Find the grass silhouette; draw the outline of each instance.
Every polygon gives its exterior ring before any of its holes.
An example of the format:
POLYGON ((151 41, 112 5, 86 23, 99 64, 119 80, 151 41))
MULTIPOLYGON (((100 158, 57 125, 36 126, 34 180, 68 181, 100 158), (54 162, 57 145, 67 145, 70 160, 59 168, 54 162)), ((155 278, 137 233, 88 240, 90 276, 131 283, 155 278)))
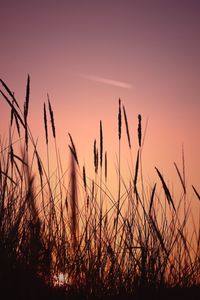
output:
MULTIPOLYGON (((121 100, 119 100, 118 127, 119 150, 118 155, 118 196, 114 198, 107 185, 107 153, 104 149, 103 140, 103 124, 100 120, 100 131, 99 148, 94 140, 94 178, 88 178, 85 165, 81 168, 73 138, 69 133, 71 161, 69 172, 63 172, 56 139, 56 125, 50 100, 48 95, 48 106, 44 105, 44 130, 47 153, 47 167, 42 160, 28 122, 30 91, 30 79, 28 75, 25 101, 23 111, 14 95, 3 80, 1 80, 1 96, 11 109, 10 125, 8 129, 9 139, 7 144, 1 142, 0 147, 0 291, 5 294, 7 299, 125 299, 179 299, 194 298, 199 291, 200 277, 200 228, 190 222, 191 212, 187 197, 184 164, 182 174, 176 163, 175 168, 183 190, 182 196, 177 199, 172 195, 164 177, 156 166, 155 170, 158 180, 150 189, 145 186, 142 173, 142 117, 138 114, 138 146, 135 165, 128 182, 124 182, 121 171, 122 158, 121 147, 122 124, 124 121, 130 154, 132 161, 132 148, 125 106, 121 113, 121 100), (57 166, 56 176, 51 175, 49 151, 49 141, 52 137, 54 141, 57 166), (164 194, 157 193, 157 187, 160 183, 164 194), (51 122, 52 136, 48 127, 48 117, 51 122), (18 137, 18 143, 14 142, 14 130, 18 137), (180 213, 184 208, 184 214, 180 213)), ((199 200, 199 193, 193 185, 195 201, 199 200)))

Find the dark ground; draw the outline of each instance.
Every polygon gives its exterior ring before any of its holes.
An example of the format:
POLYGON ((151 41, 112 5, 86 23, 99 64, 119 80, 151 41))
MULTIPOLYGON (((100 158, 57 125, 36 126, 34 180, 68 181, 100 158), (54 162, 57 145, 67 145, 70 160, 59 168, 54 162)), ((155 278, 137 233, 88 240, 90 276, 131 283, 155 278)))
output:
POLYGON ((134 295, 130 296, 124 294, 116 296, 101 297, 97 297, 99 291, 95 291, 96 296, 86 297, 86 292, 82 291, 77 292, 76 287, 72 290, 67 290, 64 288, 52 288, 47 285, 40 279, 33 275, 26 269, 19 267, 15 269, 7 267, 3 267, 3 263, 1 260, 0 269, 0 292, 3 298, 0 296, 0 299, 11 300, 56 300, 123 300, 169 300, 200 300, 200 286, 195 286, 188 288, 175 288, 145 289, 140 289, 136 291, 134 295))
POLYGON ((135 295, 131 296, 121 295, 116 297, 112 296, 100 298, 101 297, 91 297, 89 298, 85 297, 84 293, 79 292, 78 294, 74 292, 67 293, 63 288, 51 288, 45 285, 39 280, 29 278, 29 282, 27 285, 27 278, 22 278, 16 277, 15 283, 10 282, 4 283, 6 282, 1 281, 0 287, 1 291, 1 295, 5 295, 0 299, 13 300, 45 300, 43 299, 52 300, 85 300, 83 299, 93 300, 147 300, 145 299, 152 300, 200 300, 200 287, 182 288, 168 288, 157 290, 139 290, 135 295))

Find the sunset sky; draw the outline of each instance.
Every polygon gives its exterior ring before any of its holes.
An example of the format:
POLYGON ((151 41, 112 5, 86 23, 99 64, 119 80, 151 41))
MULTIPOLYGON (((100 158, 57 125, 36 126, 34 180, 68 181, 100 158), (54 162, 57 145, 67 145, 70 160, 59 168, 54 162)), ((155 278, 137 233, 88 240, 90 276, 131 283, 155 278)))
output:
MULTIPOLYGON (((82 162, 91 161, 93 140, 99 137, 99 119, 103 121, 105 147, 108 151, 108 156, 114 166, 116 162, 117 144, 117 125, 118 99, 121 99, 126 108, 132 139, 134 158, 137 150, 137 114, 141 113, 143 120, 143 127, 148 118, 148 125, 143 154, 147 182, 151 183, 151 175, 154 171, 154 166, 158 166, 165 176, 172 179, 177 177, 172 163, 176 161, 181 167, 181 148, 184 143, 188 184, 193 184, 200 190, 200 45, 200 0, 139 1, 97 1, 39 0, 29 1, 0 0, 0 76, 14 92, 20 104, 23 105, 27 75, 31 76, 31 98, 29 118, 35 137, 39 137, 39 144, 44 139, 43 120, 43 103, 49 94, 54 111, 57 128, 58 141, 64 157, 69 142, 67 132, 71 133, 77 146, 77 150, 82 162)), ((0 133, 6 134, 7 123, 9 118, 7 106, 0 96, 0 133)), ((128 148, 124 130, 124 148, 128 148)), ((124 158, 125 165, 128 159, 124 158)))

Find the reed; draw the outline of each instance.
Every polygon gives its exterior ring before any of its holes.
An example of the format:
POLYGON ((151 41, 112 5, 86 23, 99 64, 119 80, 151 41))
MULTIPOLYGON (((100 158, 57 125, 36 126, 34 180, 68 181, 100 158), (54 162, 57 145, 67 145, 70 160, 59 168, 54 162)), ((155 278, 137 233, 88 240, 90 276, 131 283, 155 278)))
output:
POLYGON ((126 129, 127 136, 129 148, 131 149, 131 144, 129 130, 128 122, 126 112, 124 105, 123 107, 124 117, 126 129))
POLYGON ((70 183, 70 204, 71 210, 70 221, 71 235, 72 245, 72 249, 75 256, 77 248, 78 242, 78 200, 77 187, 77 183, 76 168, 75 163, 76 161, 73 154, 71 156, 71 164, 70 183))
MULTIPOLYGON (((111 158, 104 145, 102 119, 100 123, 98 148, 95 138, 91 157, 94 168, 94 176, 90 177, 86 164, 82 166, 71 134, 69 134, 70 168, 62 171, 56 139, 55 121, 50 101, 48 96, 49 114, 55 146, 54 150, 57 158, 57 168, 60 173, 51 173, 50 156, 47 157, 47 168, 40 155, 38 145, 39 141, 34 139, 29 128, 29 118, 30 78, 28 77, 23 111, 13 93, 1 79, 1 95, 11 110, 11 117, 8 133, 8 143, 0 137, 0 291, 7 290, 7 299, 72 299, 133 299, 145 299, 151 295, 155 299, 163 299, 164 295, 173 294, 178 287, 181 300, 188 290, 192 299, 200 284, 199 276, 200 230, 196 220, 192 223, 192 214, 188 191, 186 187, 185 160, 182 152, 183 169, 179 169, 175 162, 174 166, 182 187, 181 195, 174 195, 168 185, 166 180, 157 167, 154 169, 157 179, 153 186, 146 186, 141 171, 141 154, 143 146, 141 115, 138 115, 138 150, 131 145, 128 123, 125 107, 121 110, 122 103, 119 98, 118 115, 118 133, 117 195, 113 195, 109 184, 108 164, 112 165, 111 158), (124 177, 122 166, 124 158, 121 154, 122 132, 122 123, 124 119, 129 150, 135 151, 134 175, 126 173, 124 177), (18 139, 19 127, 26 131, 27 139, 18 139)), ((43 107, 44 121, 44 144, 48 147, 50 140, 46 107, 45 102, 43 107)), ((200 199, 197 188, 191 185, 195 196, 200 199)))
POLYGON ((142 118, 140 114, 138 116, 138 139, 139 147, 141 147, 142 143, 141 144, 142 140, 142 125, 141 124, 142 118))
POLYGON ((51 104, 50 99, 48 94, 47 93, 48 104, 50 117, 52 128, 52 133, 55 140, 56 137, 56 132, 55 128, 54 115, 51 104))
POLYGON ((30 93, 30 79, 29 74, 27 80, 26 92, 26 96, 24 104, 24 116, 25 132, 25 140, 26 148, 28 148, 28 120, 27 122, 28 114, 29 107, 30 93))
POLYGON ((94 166, 95 172, 97 175, 98 169, 98 164, 99 162, 98 163, 99 157, 98 159, 99 154, 98 156, 98 150, 96 144, 96 139, 94 142, 94 166))
POLYGON ((48 145, 48 132, 47 117, 46 109, 46 105, 44 102, 44 111, 43 109, 44 115, 44 121, 45 135, 46 145, 48 145))
POLYGON ((119 99, 119 104, 118 119, 118 135, 119 141, 121 138, 122 123, 121 110, 121 99, 119 99))
POLYGON ((162 175, 159 170, 155 167, 155 168, 162 183, 163 188, 167 199, 170 206, 171 204, 174 210, 175 211, 176 211, 173 200, 172 199, 171 193, 170 192, 168 188, 162 175))
POLYGON ((69 145, 70 150, 78 166, 79 166, 78 158, 75 145, 73 141, 72 137, 70 133, 68 133, 70 139, 71 145, 69 145))

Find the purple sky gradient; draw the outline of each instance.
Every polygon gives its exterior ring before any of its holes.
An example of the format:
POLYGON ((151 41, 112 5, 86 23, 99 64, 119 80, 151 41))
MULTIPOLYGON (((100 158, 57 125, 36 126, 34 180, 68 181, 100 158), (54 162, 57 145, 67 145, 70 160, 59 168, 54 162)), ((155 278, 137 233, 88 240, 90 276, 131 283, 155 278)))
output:
MULTIPOLYGON (((104 136, 113 157, 115 152, 112 147, 117 139, 117 120, 118 98, 121 98, 126 107, 133 138, 136 144, 137 124, 137 114, 141 113, 145 122, 149 117, 149 122, 144 155, 148 168, 153 170, 154 165, 159 166, 168 172, 172 172, 174 160, 181 162, 181 147, 184 142, 189 179, 200 188, 200 161, 199 157, 200 149, 200 98, 200 1, 189 0, 151 1, 51 1, 20 1, 0 0, 0 76, 16 94, 23 105, 27 73, 31 76, 31 119, 36 135, 42 134, 42 107, 48 92, 52 101, 62 144, 67 146, 67 131, 71 132, 77 142, 83 160, 87 158, 88 148, 91 148, 94 137, 98 135, 99 120, 102 119, 104 126, 109 132, 104 136), (129 89, 119 86, 91 80, 92 77, 108 79, 112 81, 127 83, 133 87, 129 89)), ((6 106, 0 98, 2 114, 0 128, 5 131, 6 106)))

